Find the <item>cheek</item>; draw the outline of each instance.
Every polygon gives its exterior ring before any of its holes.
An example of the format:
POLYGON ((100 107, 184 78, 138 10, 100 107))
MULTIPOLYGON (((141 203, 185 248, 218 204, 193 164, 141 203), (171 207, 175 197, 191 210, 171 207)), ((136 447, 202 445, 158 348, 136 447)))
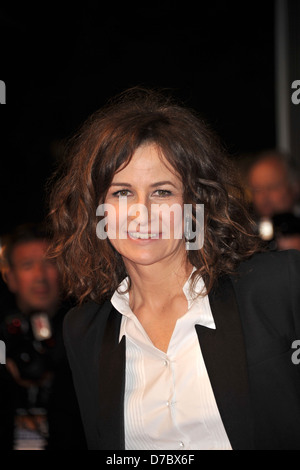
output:
POLYGON ((183 235, 184 225, 183 214, 183 210, 181 204, 174 205, 170 207, 166 207, 160 214, 160 223, 163 235, 163 238, 169 238, 181 239, 183 235))
POLYGON ((59 276, 58 271, 55 267, 52 267, 47 270, 47 278, 50 283, 54 285, 58 283, 59 276))
POLYGON ((127 201, 119 200, 118 204, 105 203, 105 215, 100 224, 102 229, 98 232, 103 235, 103 239, 107 237, 111 240, 125 237, 124 233, 128 232, 127 231, 127 211, 128 213, 127 201))
POLYGON ((23 275, 17 276, 15 285, 16 287, 16 291, 22 294, 26 293, 31 287, 33 283, 33 277, 30 272, 26 273, 21 274, 23 275))
POLYGON ((127 216, 126 212, 112 211, 108 211, 106 218, 106 225, 107 235, 110 240, 115 240, 120 238, 124 238, 125 235, 124 235, 127 231, 127 216))

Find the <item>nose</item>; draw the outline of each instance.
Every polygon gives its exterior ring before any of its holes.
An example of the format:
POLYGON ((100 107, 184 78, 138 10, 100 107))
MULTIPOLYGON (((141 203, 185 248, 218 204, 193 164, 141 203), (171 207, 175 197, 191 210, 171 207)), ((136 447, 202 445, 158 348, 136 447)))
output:
POLYGON ((134 203, 130 205, 128 211, 128 215, 129 219, 135 220, 136 223, 140 226, 140 230, 144 229, 148 231, 148 226, 150 229, 151 219, 151 202, 148 197, 144 194, 139 194, 136 198, 134 203))
POLYGON ((44 262, 39 262, 35 264, 34 270, 34 274, 36 279, 42 281, 46 280, 47 274, 46 276, 47 270, 44 262))

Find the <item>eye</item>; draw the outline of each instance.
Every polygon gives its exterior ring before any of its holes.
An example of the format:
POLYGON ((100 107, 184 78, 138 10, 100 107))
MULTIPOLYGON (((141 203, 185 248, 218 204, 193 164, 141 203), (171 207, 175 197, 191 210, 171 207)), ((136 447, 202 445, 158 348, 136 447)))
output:
POLYGON ((28 270, 32 269, 34 263, 30 261, 26 261, 28 262, 24 262, 19 265, 19 268, 23 270, 28 270))
POLYGON ((129 195, 130 191, 127 189, 122 189, 120 190, 119 190, 113 193, 113 196, 116 197, 127 197, 129 195))
POLYGON ((168 190, 158 189, 154 192, 154 195, 156 195, 160 197, 166 197, 172 195, 172 192, 168 190))

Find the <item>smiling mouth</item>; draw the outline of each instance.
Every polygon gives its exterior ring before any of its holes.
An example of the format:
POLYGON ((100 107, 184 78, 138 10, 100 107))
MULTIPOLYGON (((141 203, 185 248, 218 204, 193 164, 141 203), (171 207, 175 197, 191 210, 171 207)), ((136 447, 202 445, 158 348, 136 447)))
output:
POLYGON ((145 240, 159 238, 159 234, 157 233, 150 233, 132 232, 128 232, 130 238, 136 239, 140 239, 145 240))

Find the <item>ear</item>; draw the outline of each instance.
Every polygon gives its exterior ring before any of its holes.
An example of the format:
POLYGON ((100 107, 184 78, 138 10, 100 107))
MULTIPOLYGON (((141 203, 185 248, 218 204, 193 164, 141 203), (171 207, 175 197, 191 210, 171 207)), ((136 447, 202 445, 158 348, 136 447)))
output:
POLYGON ((16 293, 17 289, 17 284, 15 274, 11 268, 7 268, 3 274, 3 278, 7 285, 9 290, 13 293, 16 293))

